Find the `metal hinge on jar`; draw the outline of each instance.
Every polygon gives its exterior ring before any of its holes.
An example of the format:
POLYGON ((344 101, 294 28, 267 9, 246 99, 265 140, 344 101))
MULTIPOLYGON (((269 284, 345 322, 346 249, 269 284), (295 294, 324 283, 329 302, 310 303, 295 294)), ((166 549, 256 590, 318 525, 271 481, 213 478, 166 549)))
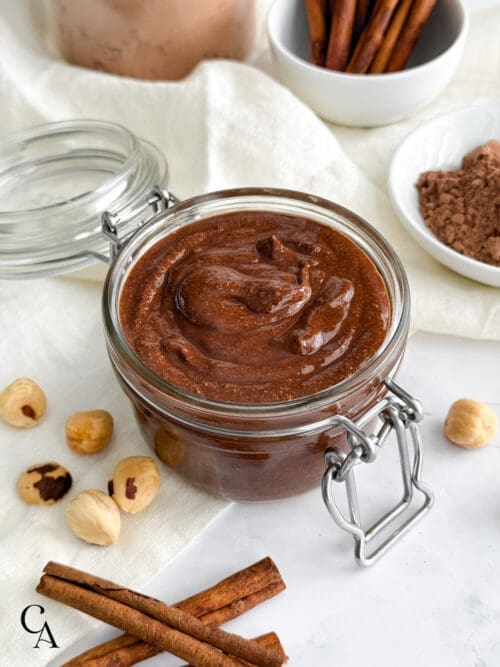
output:
MULTIPOLYGON (((109 241, 109 258, 105 257, 105 261, 112 260, 116 255, 122 246, 125 245, 132 235, 136 233, 137 229, 149 221, 146 218, 138 227, 128 234, 122 237, 119 236, 118 231, 120 221, 118 216, 107 211, 102 214, 102 232, 109 241)), ((159 186, 154 186, 147 197, 147 204, 151 207, 153 214, 157 214, 174 206, 179 203, 179 199, 169 191, 159 186)), ((100 259, 106 256, 101 256, 100 259)))
POLYGON ((418 423, 424 417, 420 402, 387 377, 385 383, 391 393, 358 420, 354 421, 340 415, 333 418, 332 422, 342 426, 347 434, 348 452, 329 449, 325 452, 326 471, 323 477, 322 486, 323 499, 334 521, 344 530, 352 534, 355 542, 354 554, 357 562, 364 567, 370 565, 378 559, 428 511, 433 503, 433 495, 429 488, 421 481, 422 449, 418 423), (403 485, 403 496, 399 503, 367 529, 362 529, 359 504, 354 471, 356 464, 372 462, 392 431, 396 434, 403 485), (349 519, 343 514, 334 498, 335 483, 345 482, 349 519), (367 433, 362 427, 378 417, 382 424, 375 433, 367 433), (411 506, 417 491, 424 501, 415 509, 411 506), (380 544, 369 553, 370 543, 378 537, 380 544))

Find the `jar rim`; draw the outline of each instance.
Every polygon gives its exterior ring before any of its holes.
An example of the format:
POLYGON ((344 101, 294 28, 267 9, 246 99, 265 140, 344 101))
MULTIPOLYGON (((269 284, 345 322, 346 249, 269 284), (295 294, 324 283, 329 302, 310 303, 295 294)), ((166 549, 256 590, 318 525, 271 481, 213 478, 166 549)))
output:
MULTIPOLYGON (((405 270, 393 248, 374 227, 354 212, 332 201, 314 195, 287 189, 247 187, 217 191, 192 197, 157 215, 134 235, 120 250, 109 270, 104 284, 102 304, 105 334, 112 363, 116 367, 116 359, 123 360, 127 367, 132 369, 139 384, 163 395, 184 407, 190 406, 206 414, 273 417, 292 412, 296 414, 325 406, 341 399, 377 377, 385 361, 407 336, 410 312, 410 292, 405 270), (331 216, 331 224, 344 222, 346 229, 339 229, 360 247, 375 263, 384 280, 391 300, 391 323, 383 343, 372 357, 352 374, 340 382, 315 393, 284 401, 256 404, 213 400, 185 390, 163 379, 141 361, 127 341, 120 323, 119 310, 121 290, 132 267, 153 245, 180 226, 215 214, 213 204, 239 205, 240 211, 252 210, 268 212, 272 201, 275 205, 304 206, 331 216), (134 251, 141 253, 133 258, 134 251)), ((290 210, 291 216, 298 213, 294 210, 290 210)), ((141 392, 136 385, 133 390, 141 392)))

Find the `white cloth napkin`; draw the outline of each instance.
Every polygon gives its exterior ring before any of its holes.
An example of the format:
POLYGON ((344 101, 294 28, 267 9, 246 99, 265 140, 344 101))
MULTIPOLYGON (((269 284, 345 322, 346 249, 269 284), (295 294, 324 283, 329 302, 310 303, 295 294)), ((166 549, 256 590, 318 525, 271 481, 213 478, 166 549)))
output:
POLYGON ((152 504, 139 515, 122 515, 122 528, 118 543, 109 547, 89 546, 74 536, 66 526, 64 515, 69 498, 84 489, 96 488, 106 492, 107 482, 116 463, 123 457, 133 455, 154 455, 144 442, 134 421, 128 400, 119 388, 106 355, 100 315, 100 286, 94 283, 53 280, 42 280, 35 282, 0 282, 1 363, 0 382, 2 386, 19 376, 34 378, 46 392, 48 407, 44 420, 35 428, 20 431, 0 422, 0 451, 4 461, 0 469, 0 486, 4 491, 0 512, 0 615, 2 622, 0 629, 0 666, 11 667, 44 665, 57 656, 57 650, 42 642, 39 649, 33 649, 38 637, 23 630, 19 621, 22 610, 30 604, 40 604, 47 610, 43 617, 33 608, 26 617, 32 629, 40 629, 46 619, 58 646, 65 649, 97 623, 92 619, 37 594, 34 589, 47 560, 56 560, 95 573, 137 589, 159 571, 226 506, 226 502, 198 491, 167 470, 157 459, 163 477, 160 491, 152 504), (22 471, 35 464, 54 460, 65 466, 73 476, 73 487, 68 495, 53 506, 38 507, 25 505, 16 494, 16 481, 22 471), (65 421, 72 412, 95 408, 108 409, 114 417, 115 432, 111 443, 99 454, 83 457, 73 452, 65 445, 65 421))
MULTIPOLYGON (((413 297, 413 327, 430 331, 500 339, 500 292, 463 279, 437 264, 414 243, 399 224, 389 204, 385 188, 387 165, 393 148, 406 131, 436 111, 477 101, 500 100, 500 46, 495 28, 500 22, 500 9, 474 16, 463 65, 446 93, 430 108, 406 123, 375 130, 328 128, 296 97, 256 67, 228 62, 206 62, 186 79, 175 83, 141 82, 72 67, 53 56, 45 44, 39 2, 0 0, 0 135, 45 121, 94 117, 116 121, 161 147, 170 162, 172 190, 181 197, 230 186, 253 185, 280 186, 308 191, 334 199, 364 215, 394 244, 409 273, 413 297)), ((93 625, 92 621, 33 593, 44 562, 53 558, 139 588, 181 550, 226 504, 196 491, 165 471, 161 492, 154 504, 141 515, 125 518, 120 543, 110 548, 85 546, 64 527, 65 500, 52 507, 33 508, 23 505, 15 493, 15 481, 22 470, 31 464, 55 459, 69 468, 76 480, 72 492, 91 487, 103 488, 115 462, 124 455, 149 453, 133 422, 127 402, 114 380, 105 353, 99 313, 100 284, 54 279, 19 283, 0 282, 0 386, 22 375, 36 379, 48 393, 49 409, 45 422, 34 430, 18 432, 0 423, 0 450, 3 456, 0 478, 4 495, 0 510, 0 552, 2 665, 43 665, 56 656, 56 649, 30 649, 37 638, 24 632, 18 618, 28 604, 44 604, 47 620, 58 643, 66 648, 93 625), (64 420, 72 411, 97 407, 109 409, 116 419, 116 434, 112 445, 94 458, 81 458, 69 451, 64 442, 64 420)), ((268 55, 263 42, 257 65, 269 71, 268 55)))

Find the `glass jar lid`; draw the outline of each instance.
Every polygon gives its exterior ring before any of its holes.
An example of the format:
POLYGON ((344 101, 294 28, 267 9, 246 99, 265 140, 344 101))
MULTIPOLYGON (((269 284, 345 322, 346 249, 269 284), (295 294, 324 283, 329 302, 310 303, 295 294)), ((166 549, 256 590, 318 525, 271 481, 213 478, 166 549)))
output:
POLYGON ((52 275, 83 268, 95 262, 98 257, 104 259, 110 243, 102 231, 102 218, 105 211, 114 222, 119 236, 124 237, 152 215, 150 195, 154 189, 167 187, 168 173, 165 158, 154 145, 137 137, 124 127, 110 122, 85 120, 59 122, 39 126, 13 135, 0 143, 0 278, 24 278, 52 275))

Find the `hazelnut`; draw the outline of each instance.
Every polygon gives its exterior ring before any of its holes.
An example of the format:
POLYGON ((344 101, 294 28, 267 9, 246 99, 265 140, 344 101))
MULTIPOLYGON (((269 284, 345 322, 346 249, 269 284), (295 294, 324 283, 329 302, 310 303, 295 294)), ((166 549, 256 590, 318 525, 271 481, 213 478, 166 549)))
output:
POLYGON ((481 402, 470 399, 461 399, 454 402, 451 406, 445 421, 444 430, 446 437, 453 443, 461 447, 470 449, 482 447, 492 440, 495 434, 497 427, 497 418, 491 407, 481 402))
POLYGON ((155 450, 161 461, 171 468, 177 468, 183 463, 185 454, 185 447, 183 441, 177 436, 172 433, 159 428, 155 434, 155 450))
POLYGON ((33 381, 27 378, 18 378, 3 391, 0 395, 0 416, 8 425, 18 428, 29 428, 37 425, 44 415, 46 410, 46 398, 42 389, 33 381))
POLYGON ((72 483, 72 479, 70 473, 62 466, 55 462, 49 462, 36 465, 27 469, 20 477, 17 484, 18 493, 25 502, 32 505, 46 505, 53 504, 67 493, 71 487, 72 483))
POLYGON ((66 423, 66 432, 67 442, 70 448, 79 454, 85 455, 97 452, 104 448, 110 440, 113 432, 113 419, 110 413, 104 410, 92 410, 83 412, 77 412, 70 416, 66 423))
POLYGON ((160 475, 158 467, 152 458, 143 456, 136 456, 123 459, 115 467, 112 478, 108 483, 109 494, 123 511, 134 514, 141 511, 151 503, 158 491, 160 484, 160 475))
POLYGON ((88 543, 100 545, 110 545, 115 543, 119 536, 121 525, 121 519, 118 507, 109 496, 98 490, 93 489, 80 492, 69 503, 66 510, 66 521, 71 530, 80 538, 88 543))

